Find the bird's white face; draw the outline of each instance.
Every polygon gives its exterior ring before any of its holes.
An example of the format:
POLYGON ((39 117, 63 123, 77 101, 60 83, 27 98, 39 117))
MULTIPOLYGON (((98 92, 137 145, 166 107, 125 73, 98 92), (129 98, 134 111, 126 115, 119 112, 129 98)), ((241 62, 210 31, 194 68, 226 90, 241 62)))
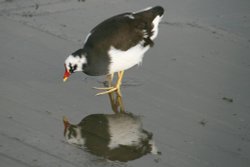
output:
POLYGON ((66 129, 65 137, 66 141, 70 144, 83 145, 84 145, 85 142, 84 139, 81 135, 81 129, 78 127, 76 127, 72 125, 70 127, 66 129))
POLYGON ((82 145, 84 145, 84 138, 82 136, 81 128, 79 126, 70 124, 67 119, 66 117, 63 118, 64 128, 64 135, 67 142, 71 144, 82 145))
POLYGON ((65 68, 64 79, 62 80, 66 81, 70 75, 71 74, 78 71, 83 71, 83 65, 87 63, 86 58, 84 56, 80 57, 81 56, 76 56, 70 55, 70 57, 69 55, 65 61, 65 65, 64 63, 65 68))
POLYGON ((163 15, 161 16, 156 16, 152 23, 153 25, 153 29, 152 30, 153 34, 150 38, 153 40, 157 37, 159 29, 158 25, 159 25, 160 22, 163 17, 163 15))

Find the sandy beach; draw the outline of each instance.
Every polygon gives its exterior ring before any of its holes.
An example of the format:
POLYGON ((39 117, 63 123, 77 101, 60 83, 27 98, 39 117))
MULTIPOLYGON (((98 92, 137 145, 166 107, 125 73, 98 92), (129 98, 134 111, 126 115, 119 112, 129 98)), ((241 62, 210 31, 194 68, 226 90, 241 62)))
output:
POLYGON ((141 167, 148 166, 175 167, 250 167, 250 34, 250 0, 244 0, 209 0, 205 1, 197 0, 103 0, 0 0, 0 142, 0 166, 24 167, 43 166, 60 167, 107 166, 141 167), (94 96, 98 92, 91 87, 102 86, 105 76, 91 77, 81 73, 77 73, 71 76, 67 82, 62 81, 64 70, 64 61, 67 56, 82 46, 86 36, 92 28, 102 21, 114 15, 130 11, 136 11, 147 7, 159 5, 165 8, 164 17, 159 26, 159 34, 155 41, 155 45, 145 55, 142 64, 126 71, 123 82, 122 91, 125 110, 141 118, 143 129, 153 134, 153 140, 162 155, 147 154, 137 159, 127 162, 111 161, 69 144, 64 141, 62 116, 67 116, 72 123, 78 123, 85 117, 92 114, 113 114, 107 95, 94 96))

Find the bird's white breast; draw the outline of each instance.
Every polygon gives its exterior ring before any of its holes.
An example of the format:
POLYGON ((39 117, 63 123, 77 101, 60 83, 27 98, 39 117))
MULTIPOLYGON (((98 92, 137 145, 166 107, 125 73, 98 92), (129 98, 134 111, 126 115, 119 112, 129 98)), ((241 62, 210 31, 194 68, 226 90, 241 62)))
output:
POLYGON ((108 146, 111 150, 112 149, 119 147, 120 145, 133 146, 140 144, 141 140, 145 139, 147 136, 143 133, 142 132, 142 125, 139 119, 132 118, 129 116, 125 115, 123 116, 114 118, 110 117, 108 117, 109 127, 110 138, 110 142, 108 146))
POLYGON ((109 73, 112 73, 124 70, 126 70, 141 62, 144 54, 149 48, 149 46, 143 47, 141 43, 138 43, 138 44, 125 51, 120 50, 115 48, 112 46, 111 46, 109 51, 108 52, 110 59, 111 62, 109 68, 109 73))

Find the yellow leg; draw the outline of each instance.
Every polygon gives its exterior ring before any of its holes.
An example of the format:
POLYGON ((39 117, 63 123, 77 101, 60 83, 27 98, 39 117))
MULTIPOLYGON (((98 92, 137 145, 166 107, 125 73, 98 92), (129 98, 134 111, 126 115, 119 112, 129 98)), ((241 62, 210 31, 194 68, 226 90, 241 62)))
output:
POLYGON ((121 92, 120 87, 121 86, 124 73, 124 71, 120 71, 119 73, 118 71, 118 79, 116 85, 117 88, 117 92, 118 96, 121 96, 121 92))
POLYGON ((112 87, 100 88, 93 87, 96 89, 101 90, 105 90, 107 91, 101 92, 95 95, 101 95, 109 93, 116 91, 117 91, 117 93, 120 97, 121 95, 120 87, 121 85, 124 73, 124 71, 120 71, 119 73, 118 71, 118 77, 117 82, 115 86, 115 87, 110 86, 112 87))
POLYGON ((114 73, 107 75, 108 86, 111 87, 112 87, 112 83, 114 75, 114 73))

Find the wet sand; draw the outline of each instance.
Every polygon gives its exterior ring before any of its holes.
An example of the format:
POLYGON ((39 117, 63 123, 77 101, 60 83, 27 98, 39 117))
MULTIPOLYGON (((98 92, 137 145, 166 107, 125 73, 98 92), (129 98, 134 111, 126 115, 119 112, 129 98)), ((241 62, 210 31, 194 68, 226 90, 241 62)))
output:
POLYGON ((88 0, 81 2, 74 0, 67 1, 61 0, 0 0, 0 104, 1 108, 0 117, 0 166, 131 166, 209 167, 213 166, 226 167, 237 166, 246 167, 250 165, 250 62, 250 2, 246 0, 239 1, 229 0, 212 0, 204 2, 199 0, 153 0, 138 1, 126 0, 88 0), (127 162, 115 162, 106 160, 65 142, 63 135, 63 125, 62 118, 65 114, 71 122, 78 123, 85 117, 92 114, 113 114, 108 96, 94 96, 98 92, 91 87, 102 86, 105 77, 92 77, 79 73, 72 75, 66 83, 62 82, 64 70, 63 64, 66 57, 74 51, 82 46, 85 37, 96 24, 113 15, 129 11, 134 11, 156 5, 161 5, 166 9, 164 17, 160 25, 159 35, 155 41, 155 46, 146 53, 142 65, 131 69, 125 72, 122 89, 124 106, 126 111, 141 117, 144 129, 152 133, 155 144, 162 154, 158 155, 148 154, 135 160, 127 162))

